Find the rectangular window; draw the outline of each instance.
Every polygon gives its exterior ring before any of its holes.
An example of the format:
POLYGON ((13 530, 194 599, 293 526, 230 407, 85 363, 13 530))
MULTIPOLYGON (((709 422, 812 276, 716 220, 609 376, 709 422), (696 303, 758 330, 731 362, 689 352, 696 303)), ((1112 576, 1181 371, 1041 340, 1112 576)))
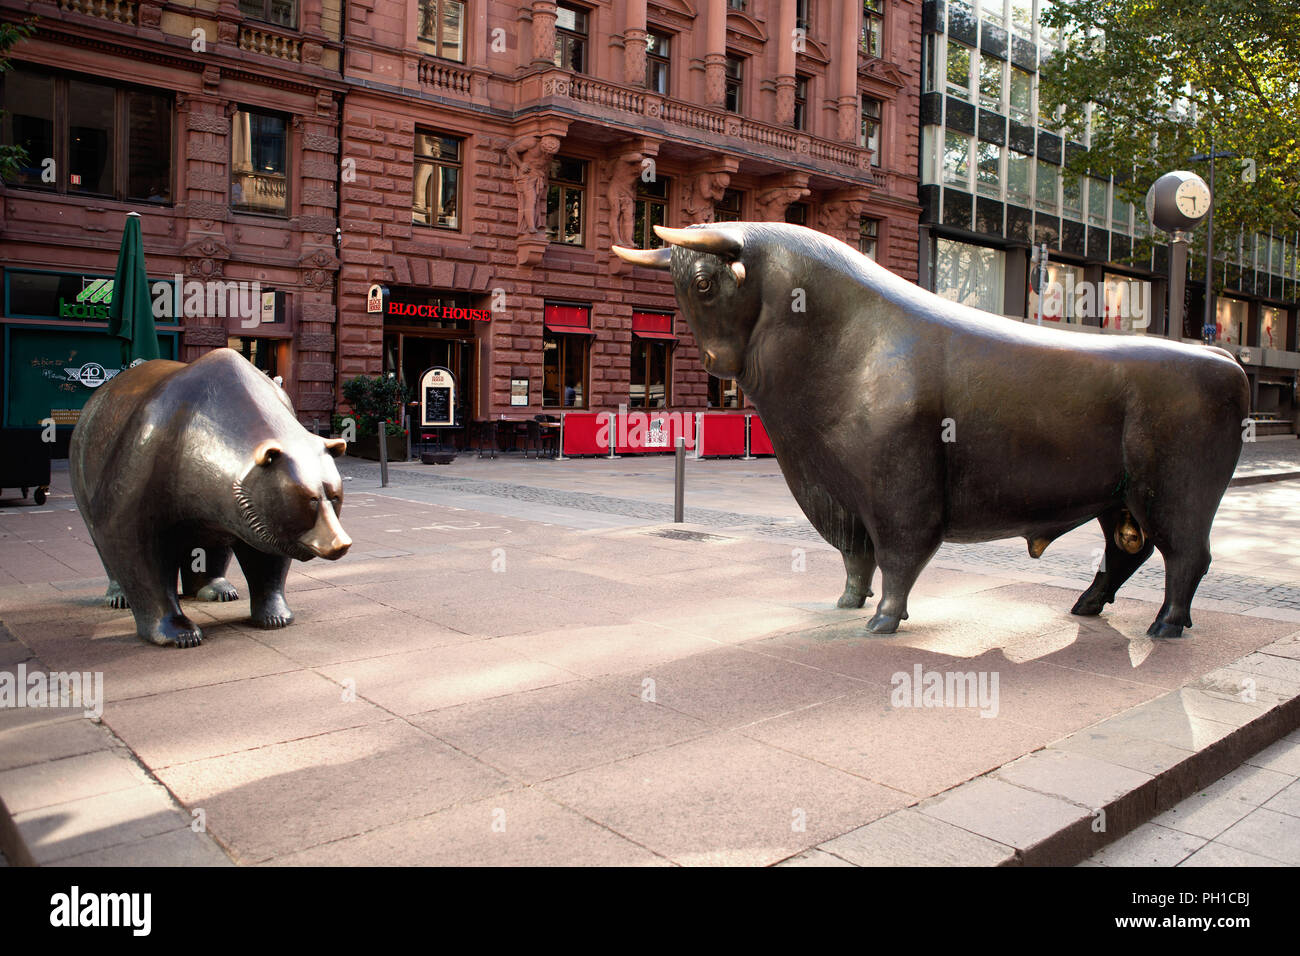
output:
POLYGON ((1241 345, 1249 311, 1249 305, 1246 301, 1219 295, 1215 300, 1216 324, 1216 342, 1224 344, 1241 345))
POLYGON ((802 75, 796 75, 794 91, 794 110, 793 127, 798 130, 806 130, 808 118, 808 95, 809 77, 802 75))
POLYGON ((1130 204, 1122 198, 1119 189, 1114 189, 1112 200, 1112 228, 1118 231, 1127 233, 1130 229, 1131 211, 1130 204))
POLYGON ((115 107, 116 91, 111 88, 71 79, 68 85, 68 192, 98 195, 112 195, 114 179, 115 139, 115 107))
POLYGON ((980 56, 980 102, 983 107, 993 110, 1000 110, 1002 99, 1003 73, 1003 60, 985 54, 980 56))
POLYGON ((1034 23, 1033 0, 1011 0, 1011 27, 1014 32, 1026 38, 1032 37, 1034 23))
POLYGON ((581 8, 560 2, 556 8, 556 46, 554 61, 556 66, 579 73, 586 72, 586 51, 588 31, 588 13, 581 8))
POLYGON ((1030 206, 1030 180, 1032 159, 1027 155, 1011 150, 1007 150, 1006 196, 1008 201, 1026 207, 1030 206))
POLYGON ((860 46, 862 51, 872 57, 883 58, 884 0, 863 0, 863 19, 861 29, 860 46))
POLYGON ((993 143, 981 141, 977 143, 977 190, 981 195, 1000 197, 1001 185, 1001 163, 1002 147, 993 143))
POLYGON ((288 126, 286 119, 280 115, 250 110, 238 110, 232 118, 231 206, 235 211, 280 216, 286 216, 288 212, 287 138, 288 126))
POLYGON ((714 220, 718 222, 730 222, 741 221, 743 192, 731 189, 727 189, 720 200, 714 204, 714 220))
POLYGON ((5 144, 21 147, 26 153, 12 181, 16 185, 55 189, 57 182, 43 182, 42 173, 52 167, 58 172, 55 156, 55 77, 16 67, 11 67, 3 77, 4 89, 3 140, 5 144))
POLYGON ((725 95, 724 108, 729 111, 737 113, 742 112, 743 105, 744 59, 728 55, 725 62, 725 95))
POLYGON ((810 12, 811 0, 796 0, 796 27, 807 31, 810 27, 810 12))
POLYGON ((980 7, 979 12, 981 17, 986 20, 999 26, 1003 24, 1004 19, 1003 0, 980 0, 980 7))
POLYGON ((672 39, 669 35, 651 30, 648 35, 646 55, 647 59, 647 75, 646 86, 650 91, 664 95, 670 94, 670 75, 672 39))
POLYGON ((941 238, 937 240, 935 271, 936 283, 935 293, 945 298, 999 315, 1003 313, 1004 304, 1003 289, 1005 265, 1005 255, 1001 250, 941 238))
POLYGON ((1026 124, 1031 123, 1033 114, 1032 107, 1033 75, 1012 65, 1010 72, 1009 110, 1012 118, 1026 124))
POLYGON ((462 140, 435 132, 417 130, 415 135, 413 189, 413 223, 449 229, 459 229, 459 191, 462 157, 462 140))
POLYGON ((743 394, 735 378, 721 379, 709 374, 708 381, 707 404, 709 408, 739 408, 743 406, 743 394))
POLYGON ((1088 224, 1102 227, 1106 226, 1108 208, 1107 181, 1090 177, 1088 181, 1088 224))
MULTIPOLYGON (((1042 318, 1044 322, 1063 322, 1067 324, 1081 324, 1082 318, 1075 310, 1076 290, 1084 288, 1084 271, 1082 267, 1074 266, 1053 260, 1048 262, 1045 294, 1042 298, 1042 318)), ((1039 298, 1030 285, 1028 297, 1028 319, 1035 322, 1039 314, 1039 298)))
MULTIPOLYGON (((573 408, 586 408, 588 399, 588 357, 590 336, 583 334, 566 334, 555 331, 548 327, 543 334, 543 405, 550 407, 573 408)), ((574 307, 559 307, 546 305, 547 314, 556 309, 570 310, 574 307)))
POLYGON ((547 233, 550 241, 582 246, 584 241, 583 214, 587 166, 586 161, 558 157, 551 162, 547 201, 547 233))
POLYGON ((1062 205, 1063 215, 1071 219, 1080 220, 1082 216, 1083 177, 1062 173, 1062 205))
POLYGON ((1287 333, 1287 312, 1279 307, 1261 306, 1261 332, 1260 343, 1264 348, 1282 350, 1286 349, 1287 333))
POLYGON ((946 58, 946 88, 949 95, 966 100, 971 99, 971 48, 948 38, 946 58))
POLYGON ((420 0, 419 13, 419 35, 422 40, 434 44, 434 55, 458 62, 465 62, 465 3, 458 0, 420 0))
POLYGON ((669 192, 669 180, 665 177, 658 177, 649 183, 638 179, 638 185, 634 226, 634 247, 640 249, 661 248, 664 244, 652 227, 666 225, 666 211, 669 192))
POLYGON ((808 205, 805 203, 791 203, 786 209, 784 217, 785 222, 802 226, 806 226, 808 221, 808 205))
POLYGON ((937 79, 937 36, 927 33, 923 38, 923 57, 922 92, 932 92, 938 90, 937 79))
POLYGON ((292 29, 297 28, 297 0, 239 0, 239 9, 244 16, 292 29))
POLYGON ((228 337, 227 347, 238 352, 257 368, 270 377, 279 375, 278 353, 281 340, 255 337, 228 337))
POLYGON ((971 136, 945 129, 943 167, 944 183, 958 186, 969 191, 971 136))
POLYGON ((102 84, 93 81, 11 66, 3 75, 3 143, 22 147, 26 154, 11 179, 12 184, 69 194, 158 203, 172 202, 172 97, 148 91, 102 84))
POLYGON ((879 235, 879 220, 862 216, 860 220, 859 243, 859 251, 873 260, 877 259, 877 247, 879 235))
POLYGON ((672 356, 675 340, 670 338, 673 319, 671 315, 635 313, 633 317, 633 333, 629 387, 629 406, 635 408, 664 408, 671 404, 672 356), (639 323, 644 323, 657 330, 651 334, 638 333, 639 323))
POLYGON ((1144 280, 1113 274, 1104 274, 1103 279, 1103 302, 1102 327, 1144 334, 1150 324, 1151 286, 1144 280))
POLYGON ((1058 207, 1058 195, 1059 171, 1057 167, 1039 159, 1036 164, 1037 177, 1035 194, 1036 200, 1036 208, 1049 213, 1055 213, 1058 207))
POLYGON ((879 100, 863 95, 861 102, 861 125, 859 137, 859 146, 872 150, 872 166, 880 166, 880 133, 882 104, 879 100))

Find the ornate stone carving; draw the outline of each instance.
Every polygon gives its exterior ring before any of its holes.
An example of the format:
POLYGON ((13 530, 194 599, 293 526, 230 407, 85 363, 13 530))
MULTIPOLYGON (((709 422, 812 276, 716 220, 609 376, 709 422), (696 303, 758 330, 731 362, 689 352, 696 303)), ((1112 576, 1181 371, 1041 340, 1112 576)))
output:
POLYGON ((705 97, 707 105, 721 107, 725 105, 726 90, 725 53, 708 53, 705 58, 705 97))
POLYGON ((847 242, 852 238, 856 239, 859 221, 864 204, 863 200, 855 198, 837 198, 822 204, 817 219, 817 226, 822 232, 847 242))
POLYGON ((642 169, 643 153, 639 150, 626 150, 616 158, 602 162, 600 172, 607 185, 607 196, 610 206, 610 231, 612 243, 630 247, 633 243, 637 182, 642 169))
POLYGON ((554 0, 533 0, 532 11, 533 64, 553 64, 554 59, 556 34, 556 5, 554 0))
POLYGON ((810 191, 807 187, 793 186, 778 186, 759 192, 755 199, 755 207, 758 219, 762 221, 782 221, 790 204, 810 195, 810 191))
POLYGON ((730 182, 730 174, 725 171, 706 170, 697 174, 693 179, 687 181, 683 206, 683 217, 685 222, 689 224, 714 222, 714 208, 715 203, 721 200, 730 182))
POLYGON ((628 29, 625 34, 624 40, 625 50, 625 82, 631 85, 644 86, 646 79, 647 48, 649 33, 643 29, 628 29))
POLYGON ((775 119, 778 124, 789 125, 793 124, 795 113, 795 76, 778 76, 775 81, 776 91, 776 112, 775 119))
POLYGON ((506 153, 514 167, 514 183, 518 201, 518 228, 522 236, 534 236, 542 232, 545 226, 545 207, 550 160, 558 152, 561 140, 555 135, 526 135, 516 140, 507 148, 506 153))

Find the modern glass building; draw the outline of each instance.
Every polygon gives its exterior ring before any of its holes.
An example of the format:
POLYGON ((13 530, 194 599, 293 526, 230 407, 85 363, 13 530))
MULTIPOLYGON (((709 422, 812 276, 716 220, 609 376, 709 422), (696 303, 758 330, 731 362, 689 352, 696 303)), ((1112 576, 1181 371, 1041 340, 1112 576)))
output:
MULTIPOLYGON (((1064 163, 1088 146, 1062 137, 1039 111, 1039 67, 1062 40, 1040 22, 1050 0, 928 0, 923 7, 919 273, 921 283, 942 296, 992 312, 1029 321, 1053 322, 1082 331, 1161 334, 1200 342, 1204 309, 1204 238, 1190 260, 1183 327, 1169 330, 1167 322, 1168 237, 1152 231, 1141 208, 1123 200, 1110 180, 1064 174, 1064 163), (1040 302, 1030 283, 1032 246, 1046 243, 1050 257, 1047 291, 1040 302)), ((1218 238, 1215 270, 1222 288, 1214 303, 1218 343, 1237 354, 1252 381, 1252 410, 1279 423, 1264 430, 1294 431, 1296 396, 1297 237, 1265 233, 1218 238)))

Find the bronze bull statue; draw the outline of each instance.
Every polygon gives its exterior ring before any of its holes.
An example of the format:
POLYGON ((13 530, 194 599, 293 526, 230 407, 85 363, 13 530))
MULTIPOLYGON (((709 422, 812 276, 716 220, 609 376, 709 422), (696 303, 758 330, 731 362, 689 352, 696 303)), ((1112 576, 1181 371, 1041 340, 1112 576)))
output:
POLYGON ((867 629, 892 634, 907 617, 907 595, 942 541, 974 542, 1024 536, 1035 559, 1054 539, 1095 518, 1105 535, 1104 562, 1072 613, 1096 616, 1157 547, 1166 561, 1165 600, 1147 634, 1156 637, 1181 637, 1196 588, 1210 565, 1210 526, 1239 457, 1250 397, 1246 375, 1227 352, 1149 337, 1090 335, 1027 325, 942 299, 901 278, 846 245, 814 230, 780 223, 728 223, 682 229, 654 228, 669 245, 659 250, 613 250, 630 263, 671 270, 676 296, 711 375, 735 378, 760 412, 788 486, 812 525, 842 553, 848 577, 839 607, 862 607, 878 565, 884 593, 867 629))

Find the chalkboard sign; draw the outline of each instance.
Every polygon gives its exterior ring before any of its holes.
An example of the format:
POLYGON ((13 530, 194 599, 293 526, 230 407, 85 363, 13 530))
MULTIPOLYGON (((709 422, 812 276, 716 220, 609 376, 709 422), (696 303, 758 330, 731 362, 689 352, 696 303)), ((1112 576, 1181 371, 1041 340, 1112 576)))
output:
POLYGON ((434 367, 425 371, 420 378, 421 414, 421 426, 426 427, 454 426, 455 422, 455 399, 456 385, 454 376, 447 368, 434 367))

